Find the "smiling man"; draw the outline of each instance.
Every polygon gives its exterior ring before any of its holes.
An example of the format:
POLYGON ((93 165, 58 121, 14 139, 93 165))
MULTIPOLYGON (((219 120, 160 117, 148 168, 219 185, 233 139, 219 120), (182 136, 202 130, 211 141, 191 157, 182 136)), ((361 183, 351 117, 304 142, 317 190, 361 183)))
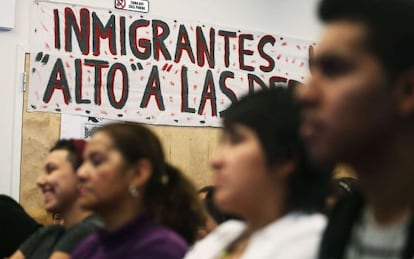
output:
POLYGON ((413 222, 414 184, 414 1, 406 0, 322 0, 319 9, 319 15, 326 27, 311 64, 312 77, 305 86, 299 89, 298 97, 303 107, 303 122, 301 132, 306 141, 308 150, 314 161, 320 164, 348 163, 357 171, 363 193, 339 202, 333 212, 321 246, 320 259, 349 258, 369 259, 378 258, 414 258, 414 226, 413 222))

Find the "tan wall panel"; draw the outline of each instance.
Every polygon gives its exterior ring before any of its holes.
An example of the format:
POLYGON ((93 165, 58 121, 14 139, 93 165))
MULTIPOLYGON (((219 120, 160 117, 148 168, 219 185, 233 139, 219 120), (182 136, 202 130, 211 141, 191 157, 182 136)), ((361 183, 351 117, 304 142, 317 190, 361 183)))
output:
POLYGON ((160 138, 164 147, 165 153, 168 160, 184 172, 189 178, 193 180, 197 187, 200 187, 211 183, 211 177, 212 171, 209 165, 209 161, 213 154, 217 146, 220 133, 220 129, 216 128, 186 127, 160 126, 149 126, 160 138))
MULTIPOLYGON (((36 185, 36 181, 37 177, 43 168, 43 162, 52 144, 58 139, 60 130, 60 115, 58 114, 37 112, 26 112, 28 91, 25 92, 24 100, 22 138, 21 157, 20 200, 22 205, 28 212, 32 216, 39 221, 44 223, 49 222, 50 218, 43 208, 43 198, 36 185)), ((26 60, 26 71, 29 71, 29 59, 27 55, 26 60)))
POLYGON ((185 128, 182 133, 186 138, 189 143, 187 146, 179 146, 174 150, 186 149, 187 151, 186 155, 189 159, 186 159, 178 153, 176 154, 172 153, 170 158, 173 163, 183 163, 182 166, 183 170, 200 186, 206 185, 211 183, 211 176, 212 170, 210 169, 209 162, 218 144, 218 137, 220 133, 220 129, 206 128, 185 128))

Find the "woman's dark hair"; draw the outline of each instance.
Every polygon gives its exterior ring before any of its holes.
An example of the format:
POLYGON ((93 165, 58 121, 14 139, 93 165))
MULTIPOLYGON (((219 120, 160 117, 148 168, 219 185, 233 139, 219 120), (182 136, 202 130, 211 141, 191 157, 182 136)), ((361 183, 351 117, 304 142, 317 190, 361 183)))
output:
POLYGON ((255 132, 266 155, 266 160, 269 166, 277 165, 289 161, 295 161, 296 167, 295 171, 290 176, 289 183, 290 185, 287 203, 289 207, 288 210, 300 210, 309 212, 319 210, 323 207, 326 190, 330 175, 329 173, 322 172, 313 167, 305 154, 304 147, 299 135, 299 108, 294 100, 293 94, 294 88, 276 87, 259 91, 243 97, 231 106, 223 113, 224 117, 223 121, 224 125, 225 131, 232 131, 235 125, 240 124, 246 126, 255 132))
POLYGON ((202 208, 201 203, 198 198, 196 189, 192 183, 176 168, 166 162, 161 143, 155 134, 147 128, 137 123, 116 123, 106 125, 96 130, 96 132, 103 132, 111 137, 115 146, 123 156, 127 163, 131 164, 142 159, 148 159, 151 163, 153 171, 150 178, 145 187, 143 197, 143 203, 145 210, 151 214, 157 222, 172 229, 179 234, 190 244, 196 241, 199 227, 203 226, 205 219, 202 208))
POLYGON ((54 144, 50 150, 50 152, 57 150, 67 150, 68 152, 68 160, 72 165, 75 171, 76 170, 77 170, 83 162, 83 153, 86 143, 86 141, 81 139, 63 139, 59 140, 54 144))
POLYGON ((319 7, 319 16, 323 22, 329 23, 336 21, 351 21, 358 22, 368 29, 366 36, 368 50, 373 52, 379 59, 384 66, 388 75, 392 78, 414 65, 414 27, 410 25, 414 23, 414 1, 408 0, 321 0, 319 7))
POLYGON ((230 219, 240 219, 240 218, 233 215, 231 215, 221 212, 217 206, 215 205, 213 197, 214 197, 215 187, 211 185, 207 185, 209 186, 205 186, 198 190, 198 193, 205 193, 205 196, 203 200, 204 204, 205 207, 208 213, 217 224, 220 224, 230 219))

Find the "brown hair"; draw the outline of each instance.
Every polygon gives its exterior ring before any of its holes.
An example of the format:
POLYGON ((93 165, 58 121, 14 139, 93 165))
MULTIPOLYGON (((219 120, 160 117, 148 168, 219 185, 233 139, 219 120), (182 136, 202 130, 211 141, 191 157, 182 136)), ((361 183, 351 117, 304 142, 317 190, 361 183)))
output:
POLYGON ((196 189, 192 183, 176 168, 166 162, 161 143, 156 135, 147 128, 137 123, 116 123, 106 125, 98 129, 96 132, 103 132, 109 135, 112 139, 115 146, 123 156, 127 163, 131 164, 144 158, 151 162, 153 170, 149 180, 146 184, 143 195, 143 201, 144 209, 152 215, 157 222, 170 228, 180 234, 190 245, 196 241, 198 228, 204 224, 205 218, 203 213, 202 206, 198 198, 196 189))

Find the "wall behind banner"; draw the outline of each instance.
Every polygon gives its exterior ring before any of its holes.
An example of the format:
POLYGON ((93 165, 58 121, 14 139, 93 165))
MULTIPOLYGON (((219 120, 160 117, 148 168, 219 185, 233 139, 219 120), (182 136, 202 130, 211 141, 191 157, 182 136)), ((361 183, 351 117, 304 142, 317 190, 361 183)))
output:
MULTIPOLYGON (((41 168, 42 163, 49 147, 58 136, 59 132, 59 116, 55 114, 39 113, 24 114, 22 130, 18 120, 22 112, 19 104, 23 95, 16 90, 24 67, 16 67, 19 63, 16 57, 17 53, 16 48, 29 49, 29 43, 30 15, 31 1, 23 0, 16 0, 16 26, 14 30, 7 32, 0 32, 0 66, 2 86, 0 101, 3 107, 0 111, 0 142, 2 146, 2 156, 0 156, 0 193, 11 194, 18 199, 20 187, 20 200, 25 208, 33 215, 37 217, 42 217, 42 199, 35 185, 35 180, 41 168), (20 157, 20 151, 22 155, 20 182, 16 180, 20 174, 20 157), (20 139, 23 131, 22 149, 20 147, 20 139)), ((260 31, 311 40, 317 40, 320 27, 315 17, 314 11, 317 0, 259 0, 255 1, 245 0, 209 1, 177 0, 165 6, 165 1, 155 0, 150 0, 150 15, 180 19, 198 20, 234 28, 238 27, 253 31, 260 31)), ((208 167, 207 162, 217 144, 219 130, 210 128, 185 128, 158 126, 151 126, 163 141, 168 158, 194 180, 198 186, 209 183, 211 171, 208 167)), ((86 4, 93 7, 113 8, 114 0, 89 0, 86 4)), ((54 1, 84 5, 86 1, 76 0, 54 1)), ((24 58, 19 55, 18 59, 24 58)))

